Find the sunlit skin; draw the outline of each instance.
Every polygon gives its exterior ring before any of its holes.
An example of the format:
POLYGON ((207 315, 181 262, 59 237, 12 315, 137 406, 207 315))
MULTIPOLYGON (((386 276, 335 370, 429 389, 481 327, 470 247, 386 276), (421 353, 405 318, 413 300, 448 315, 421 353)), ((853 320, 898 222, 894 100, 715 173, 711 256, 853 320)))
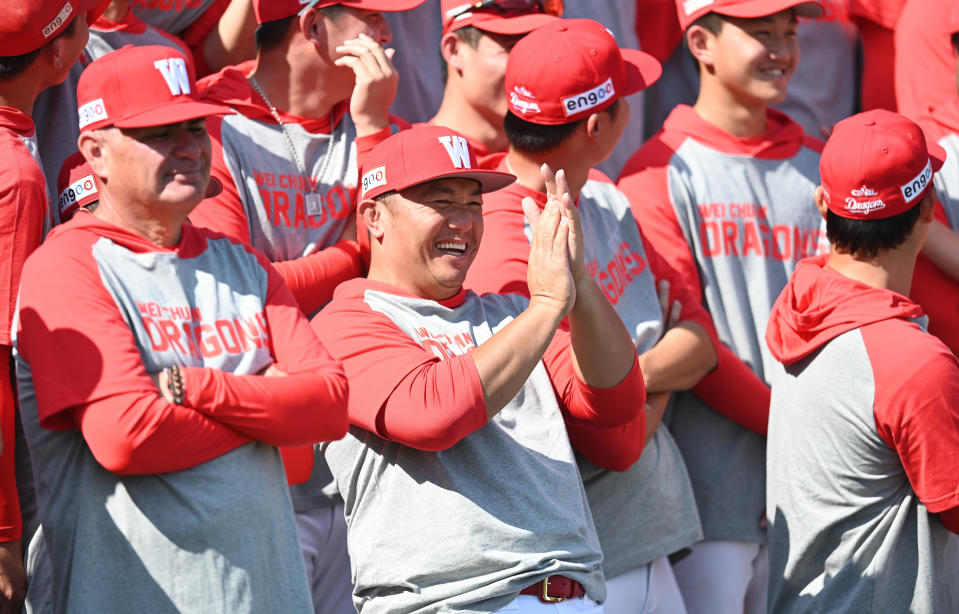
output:
POLYGON ((101 198, 95 216, 133 231, 158 244, 169 247, 179 241, 180 227, 189 213, 204 197, 210 174, 211 145, 204 118, 152 127, 124 129, 110 128, 80 134, 79 146, 101 181, 101 198))
POLYGON ((695 106, 700 115, 737 136, 754 136, 765 129, 765 111, 767 106, 782 102, 787 94, 787 86, 797 67, 800 57, 796 34, 798 22, 791 8, 766 17, 745 19, 726 17, 717 35, 699 26, 691 26, 687 34, 690 49, 701 65, 700 93, 695 106))
POLYGON ((483 231, 482 198, 479 183, 473 179, 451 178, 429 181, 388 196, 386 201, 365 201, 361 205, 361 212, 374 238, 373 257, 368 278, 389 283, 417 296, 434 300, 442 300, 452 297, 460 291, 469 268, 478 250, 483 231))

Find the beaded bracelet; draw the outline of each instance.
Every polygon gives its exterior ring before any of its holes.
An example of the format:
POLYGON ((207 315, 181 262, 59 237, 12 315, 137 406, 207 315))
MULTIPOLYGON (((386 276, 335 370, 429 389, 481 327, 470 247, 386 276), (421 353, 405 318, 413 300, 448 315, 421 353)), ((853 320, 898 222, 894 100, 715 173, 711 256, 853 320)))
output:
POLYGON ((173 402, 178 405, 182 405, 184 403, 185 389, 181 371, 179 365, 173 365, 167 369, 168 373, 167 384, 173 398, 173 402))

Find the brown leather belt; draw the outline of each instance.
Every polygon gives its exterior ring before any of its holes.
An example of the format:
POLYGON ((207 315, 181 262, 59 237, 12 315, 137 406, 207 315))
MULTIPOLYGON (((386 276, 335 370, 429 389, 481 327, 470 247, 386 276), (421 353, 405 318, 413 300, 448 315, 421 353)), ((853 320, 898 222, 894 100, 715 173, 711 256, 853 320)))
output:
POLYGON ((523 589, 519 594, 537 596, 542 603, 552 603, 561 602, 570 598, 581 597, 586 594, 585 590, 580 583, 558 575, 554 575, 523 589))

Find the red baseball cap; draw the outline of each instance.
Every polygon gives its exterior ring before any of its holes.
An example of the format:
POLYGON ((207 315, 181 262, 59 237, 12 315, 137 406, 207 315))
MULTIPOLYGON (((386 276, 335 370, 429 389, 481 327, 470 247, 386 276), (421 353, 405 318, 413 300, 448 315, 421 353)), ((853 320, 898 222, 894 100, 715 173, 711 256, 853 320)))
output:
POLYGON ((446 178, 467 178, 479 181, 482 193, 495 191, 513 183, 517 178, 512 174, 482 169, 478 165, 475 153, 465 137, 454 130, 445 127, 428 125, 418 125, 393 135, 379 144, 366 156, 361 175, 361 199, 370 199, 391 191, 398 191, 432 180, 446 178))
POLYGON ((179 122, 210 115, 228 113, 228 108, 199 101, 191 62, 179 51, 167 46, 133 46, 129 45, 98 58, 81 73, 77 88, 80 131, 93 130, 112 125, 121 128, 133 128, 155 126, 179 122))
POLYGON ((946 154, 945 149, 934 143, 927 143, 923 133, 917 124, 903 116, 886 110, 873 110, 852 116, 837 123, 824 147, 820 160, 820 172, 825 201, 829 209, 841 217, 853 219, 882 219, 904 212, 915 206, 933 184, 933 174, 942 167, 946 154))
POLYGON ((61 222, 65 222, 72 217, 77 210, 99 200, 99 185, 93 172, 86 160, 79 151, 67 158, 62 167, 57 179, 58 201, 58 206, 61 222))
POLYGON ((797 16, 815 18, 822 16, 824 11, 821 3, 817 0, 676 0, 677 10, 681 27, 684 31, 695 21, 703 15, 712 12, 725 16, 743 18, 757 18, 766 17, 790 8, 794 9, 797 16))
POLYGON ((253 7, 256 20, 260 24, 293 16, 309 8, 321 8, 339 4, 360 9, 388 12, 397 12, 415 8, 426 0, 253 0, 253 7))
POLYGON ((555 125, 570 123, 607 108, 617 99, 637 92, 649 86, 661 76, 662 66, 653 56, 637 50, 619 48, 611 33, 598 22, 587 19, 561 19, 540 27, 519 41, 510 52, 505 79, 508 108, 519 117, 534 124, 555 125))
POLYGON ((70 24, 76 15, 86 12, 86 22, 91 25, 109 5, 110 0, 4 0, 0 5, 0 55, 8 57, 22 55, 40 48, 59 34, 70 24))
POLYGON ((468 2, 461 0, 442 0, 441 5, 444 26, 443 34, 468 26, 473 26, 480 30, 497 34, 512 35, 525 34, 562 16, 564 6, 562 0, 483 0, 468 2))

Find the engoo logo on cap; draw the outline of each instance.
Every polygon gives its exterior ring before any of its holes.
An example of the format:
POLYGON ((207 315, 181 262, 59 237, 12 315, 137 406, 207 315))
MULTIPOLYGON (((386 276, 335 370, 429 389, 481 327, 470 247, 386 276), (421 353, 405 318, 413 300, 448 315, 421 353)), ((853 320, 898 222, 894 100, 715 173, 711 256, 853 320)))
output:
POLYGON ((566 116, 570 116, 597 106, 601 104, 613 96, 615 96, 615 90, 611 79, 607 79, 605 82, 588 91, 561 99, 563 110, 566 116))
POLYGON ((45 39, 56 33, 73 12, 73 7, 71 3, 67 2, 55 18, 42 29, 42 34, 45 39))
POLYGON ((98 121, 105 120, 109 118, 105 108, 102 97, 86 103, 78 108, 79 119, 79 127, 81 130, 88 125, 98 121))
POLYGON ((86 197, 98 193, 96 182, 92 174, 90 174, 79 179, 68 186, 59 194, 58 205, 62 214, 69 206, 86 197))
POLYGON ((902 194, 906 202, 909 203, 925 190, 932 178, 932 170, 931 165, 928 161, 923 170, 913 179, 901 187, 902 194))
POLYGON ((385 166, 379 166, 372 169, 363 175, 362 182, 362 192, 365 196, 366 193, 374 188, 382 186, 387 183, 385 166))

